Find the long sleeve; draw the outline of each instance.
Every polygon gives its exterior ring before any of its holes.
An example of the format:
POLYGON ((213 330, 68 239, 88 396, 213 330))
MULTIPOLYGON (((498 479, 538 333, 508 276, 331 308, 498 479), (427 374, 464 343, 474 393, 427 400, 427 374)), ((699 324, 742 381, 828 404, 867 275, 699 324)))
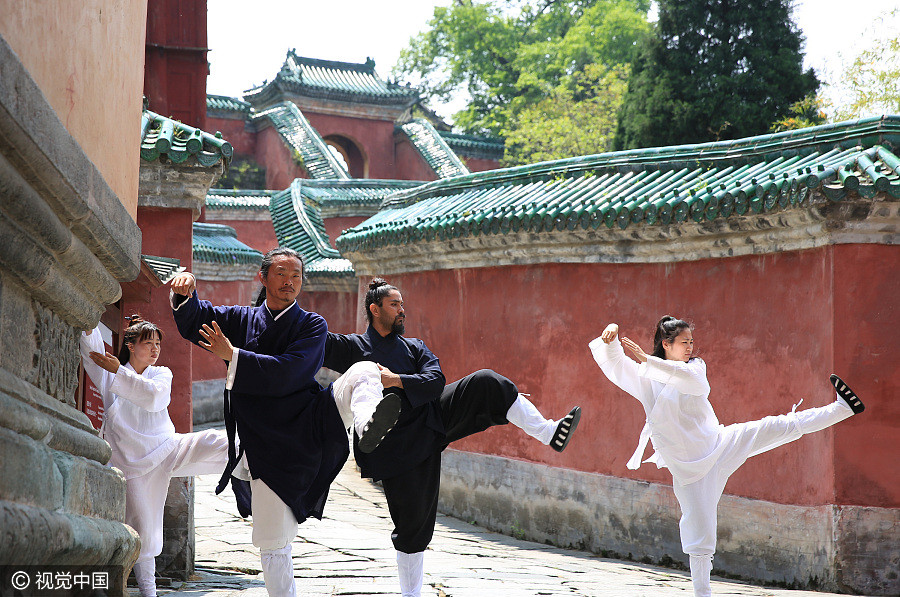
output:
POLYGON ((327 329, 327 325, 324 319, 316 315, 308 324, 303 326, 283 353, 276 355, 261 354, 244 349, 238 350, 238 364, 232 391, 256 395, 277 397, 293 394, 309 384, 323 363, 327 329))
POLYGON ((419 340, 413 340, 417 348, 416 361, 416 374, 399 374, 406 395, 413 407, 417 407, 432 401, 439 399, 446 383, 445 377, 442 372, 438 358, 419 340))
POLYGON ((358 345, 350 339, 347 335, 328 332, 325 345, 323 366, 328 368, 341 374, 345 373, 351 366, 362 359, 358 349, 358 345))
POLYGON ((674 386, 680 393, 692 396, 708 396, 710 392, 710 386, 707 379, 705 362, 699 358, 694 358, 688 363, 662 359, 649 355, 647 362, 640 365, 638 372, 641 377, 674 386))
POLYGON ((153 378, 138 374, 129 367, 120 366, 113 379, 110 390, 121 398, 149 412, 157 412, 163 410, 169 405, 171 398, 172 373, 167 367, 153 367, 153 378))
POLYGON ((95 328, 90 335, 82 332, 79 343, 83 366, 87 374, 95 385, 101 392, 105 391, 106 386, 109 378, 112 374, 99 366, 90 358, 89 352, 97 352, 101 354, 105 353, 105 347, 100 333, 99 328, 95 328))
POLYGON ((653 395, 649 380, 639 375, 639 367, 637 363, 625 355, 622 345, 617 337, 608 344, 604 342, 598 337, 589 343, 589 347, 595 360, 606 377, 615 385, 640 401, 647 408, 651 407, 649 401, 653 395))
POLYGON ((173 316, 180 334, 184 338, 195 344, 199 343, 203 339, 199 332, 203 324, 210 324, 215 320, 225 335, 235 344, 235 339, 239 337, 238 330, 234 327, 236 322, 240 321, 239 317, 233 317, 231 311, 241 307, 230 307, 214 306, 208 301, 199 299, 195 290, 190 297, 184 299, 182 295, 173 294, 170 298, 173 309, 173 316))

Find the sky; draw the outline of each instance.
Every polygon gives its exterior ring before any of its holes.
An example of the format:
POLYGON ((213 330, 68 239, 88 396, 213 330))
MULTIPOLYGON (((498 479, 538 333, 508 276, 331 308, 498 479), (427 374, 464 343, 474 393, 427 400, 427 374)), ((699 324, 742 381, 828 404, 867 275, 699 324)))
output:
MULTIPOLYGON (((210 73, 207 83, 207 93, 240 97, 243 91, 274 77, 280 68, 289 49, 295 49, 298 55, 305 57, 362 63, 370 56, 375 60, 377 73, 383 78, 389 77, 402 49, 407 46, 410 38, 425 30, 436 6, 448 6, 452 0, 334 0, 326 1, 278 0, 208 0, 208 37, 210 73)), ((795 19, 806 39, 806 58, 804 67, 814 67, 825 84, 838 83, 842 63, 850 63, 863 38, 863 34, 877 25, 877 17, 892 9, 900 7, 900 0, 858 0, 851 11, 846 0, 795 0, 795 19)), ((459 106, 432 106, 440 116, 448 118, 459 106)), ((825 92, 839 98, 837 84, 825 92)))

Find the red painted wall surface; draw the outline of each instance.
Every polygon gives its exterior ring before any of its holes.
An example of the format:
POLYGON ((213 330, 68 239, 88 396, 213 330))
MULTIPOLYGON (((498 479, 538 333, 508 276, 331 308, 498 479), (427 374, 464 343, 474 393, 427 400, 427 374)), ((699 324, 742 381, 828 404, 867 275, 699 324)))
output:
POLYGON ((255 157, 257 146, 256 140, 258 135, 255 132, 248 130, 244 119, 230 118, 215 118, 207 116, 206 122, 208 128, 203 129, 210 133, 221 132, 224 139, 232 145, 236 156, 248 156, 255 157))
POLYGON ((368 219, 366 216, 355 216, 351 217, 338 217, 323 219, 324 224, 329 240, 330 244, 334 249, 336 238, 345 230, 351 228, 368 219))
MULTIPOLYGON (((169 367, 173 374, 171 400, 168 411, 178 433, 190 433, 192 426, 191 380, 192 376, 191 345, 180 336, 175 325, 169 301, 170 286, 166 285, 152 290, 150 304, 141 302, 131 303, 123 301, 123 313, 127 315, 138 311, 145 320, 151 321, 159 326, 163 333, 163 340, 158 365, 169 367)), ((192 211, 187 209, 158 209, 141 207, 138 211, 137 223, 142 232, 142 253, 179 259, 182 266, 190 270, 192 262, 192 211)))
POLYGON ((356 332, 357 294, 350 292, 312 292, 304 291, 299 296, 298 303, 303 310, 315 312, 324 317, 331 332, 348 334, 356 332))
POLYGON ((367 178, 384 179, 394 178, 395 169, 393 147, 393 139, 394 123, 390 121, 360 118, 352 118, 308 111, 302 111, 310 123, 322 137, 337 135, 347 138, 354 143, 361 152, 367 165, 367 178))
POLYGON ((259 132, 257 136, 257 151, 255 156, 256 162, 266 167, 266 189, 281 190, 288 188, 295 178, 307 178, 305 170, 294 162, 290 149, 282 138, 274 128, 268 127, 259 132))
POLYGON ((206 52, 207 41, 206 0, 149 0, 148 4, 144 78, 144 95, 148 98, 150 110, 167 117, 175 118, 186 124, 206 130, 206 78, 208 71, 206 52))
POLYGON ((835 399, 827 375, 838 370, 860 393, 869 408, 863 416, 751 459, 732 477, 726 489, 729 494, 799 505, 846 503, 888 507, 900 506, 900 481, 886 472, 896 465, 896 430, 900 422, 897 406, 891 405, 900 381, 900 370, 890 364, 900 348, 895 325, 887 325, 889 315, 900 312, 900 290, 897 286, 898 246, 843 246, 790 253, 667 264, 556 264, 423 272, 388 277, 402 291, 406 307, 408 336, 421 337, 440 359, 448 382, 481 368, 491 368, 511 378, 550 417, 559 418, 575 404, 583 406, 582 425, 565 454, 555 453, 511 426, 497 427, 454 444, 454 448, 522 459, 565 468, 671 484, 670 473, 647 464, 632 472, 624 466, 636 446, 644 417, 638 402, 605 380, 586 346, 611 320, 619 323, 622 332, 650 351, 654 326, 661 314, 673 314, 694 321, 696 350, 707 361, 712 392, 710 399, 721 423, 729 424, 787 412, 802 398, 802 408, 825 405, 835 399))
POLYGON ((398 136, 394 149, 396 158, 396 168, 394 178, 402 180, 415 180, 430 181, 437 180, 437 175, 410 141, 404 136, 398 136))
POLYGON ((867 409, 861 416, 852 418, 835 427, 834 449, 837 478, 836 489, 838 503, 897 506, 900 496, 898 433, 900 425, 900 370, 897 366, 900 349, 900 333, 897 323, 900 310, 900 246, 862 245, 840 245, 832 248, 833 262, 834 321, 832 331, 835 372, 847 381, 863 400, 867 409))
POLYGON ((495 160, 480 158, 473 158, 461 157, 462 160, 471 172, 477 172, 497 169, 502 167, 499 161, 495 160))

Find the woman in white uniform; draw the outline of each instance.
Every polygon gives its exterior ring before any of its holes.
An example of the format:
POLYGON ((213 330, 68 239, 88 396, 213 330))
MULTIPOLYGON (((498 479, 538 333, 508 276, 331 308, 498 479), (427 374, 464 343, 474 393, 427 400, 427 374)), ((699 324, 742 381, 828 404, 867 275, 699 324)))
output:
POLYGON ((647 416, 637 449, 626 466, 631 470, 640 466, 648 440, 652 442, 655 452, 647 461, 669 469, 673 477, 673 488, 682 511, 679 525, 683 551, 688 554, 695 597, 711 596, 710 575, 716 544, 716 509, 727 480, 747 458, 795 440, 803 435, 824 429, 864 409, 858 397, 834 374, 831 380, 839 398, 827 406, 797 411, 795 405, 790 414, 766 417, 758 421, 723 426, 718 421, 708 399, 710 393, 705 361, 693 355, 692 325, 670 316, 664 316, 656 326, 653 354, 648 355, 634 342, 625 337, 618 341, 618 324, 609 324, 600 336, 589 344, 594 358, 610 381, 640 401, 647 416), (638 362, 625 356, 624 345, 638 362))
POLYGON ((213 430, 184 434, 177 434, 167 410, 170 400, 172 373, 168 368, 155 366, 160 353, 162 334, 157 326, 134 315, 123 336, 123 346, 118 359, 106 351, 98 329, 81 334, 80 349, 85 370, 100 392, 104 406, 104 419, 100 434, 112 447, 112 455, 108 464, 122 470, 126 480, 126 509, 125 522, 137 531, 141 539, 141 549, 133 570, 142 597, 156 597, 155 558, 162 550, 163 512, 170 478, 222 472, 227 462, 228 439, 223 431, 213 430))

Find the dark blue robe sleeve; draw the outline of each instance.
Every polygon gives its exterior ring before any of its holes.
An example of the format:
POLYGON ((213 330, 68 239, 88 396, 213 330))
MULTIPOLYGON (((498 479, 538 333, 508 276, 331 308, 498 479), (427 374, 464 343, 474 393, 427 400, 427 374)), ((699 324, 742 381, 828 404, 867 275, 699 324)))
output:
POLYGON ((325 350, 323 366, 328 368, 341 374, 345 373, 351 366, 362 359, 359 353, 357 344, 346 335, 328 332, 325 346, 325 350))
POLYGON ((439 360, 420 339, 408 339, 413 343, 416 360, 416 374, 399 374, 407 397, 413 407, 417 407, 439 399, 444 388, 446 381, 440 367, 439 360))
POLYGON ((327 332, 327 325, 324 319, 316 314, 293 336, 293 340, 282 354, 274 355, 265 355, 239 348, 237 366, 232 391, 256 395, 276 397, 291 395, 308 385, 322 366, 327 332))
POLYGON ((243 318, 235 316, 230 312, 241 307, 228 307, 214 306, 208 301, 199 299, 195 290, 191 296, 183 300, 181 295, 175 295, 176 310, 173 310, 173 316, 181 336, 192 343, 197 344, 203 339, 199 332, 203 324, 211 324, 213 320, 218 323, 224 334, 234 345, 238 345, 243 338, 238 329, 243 318))

